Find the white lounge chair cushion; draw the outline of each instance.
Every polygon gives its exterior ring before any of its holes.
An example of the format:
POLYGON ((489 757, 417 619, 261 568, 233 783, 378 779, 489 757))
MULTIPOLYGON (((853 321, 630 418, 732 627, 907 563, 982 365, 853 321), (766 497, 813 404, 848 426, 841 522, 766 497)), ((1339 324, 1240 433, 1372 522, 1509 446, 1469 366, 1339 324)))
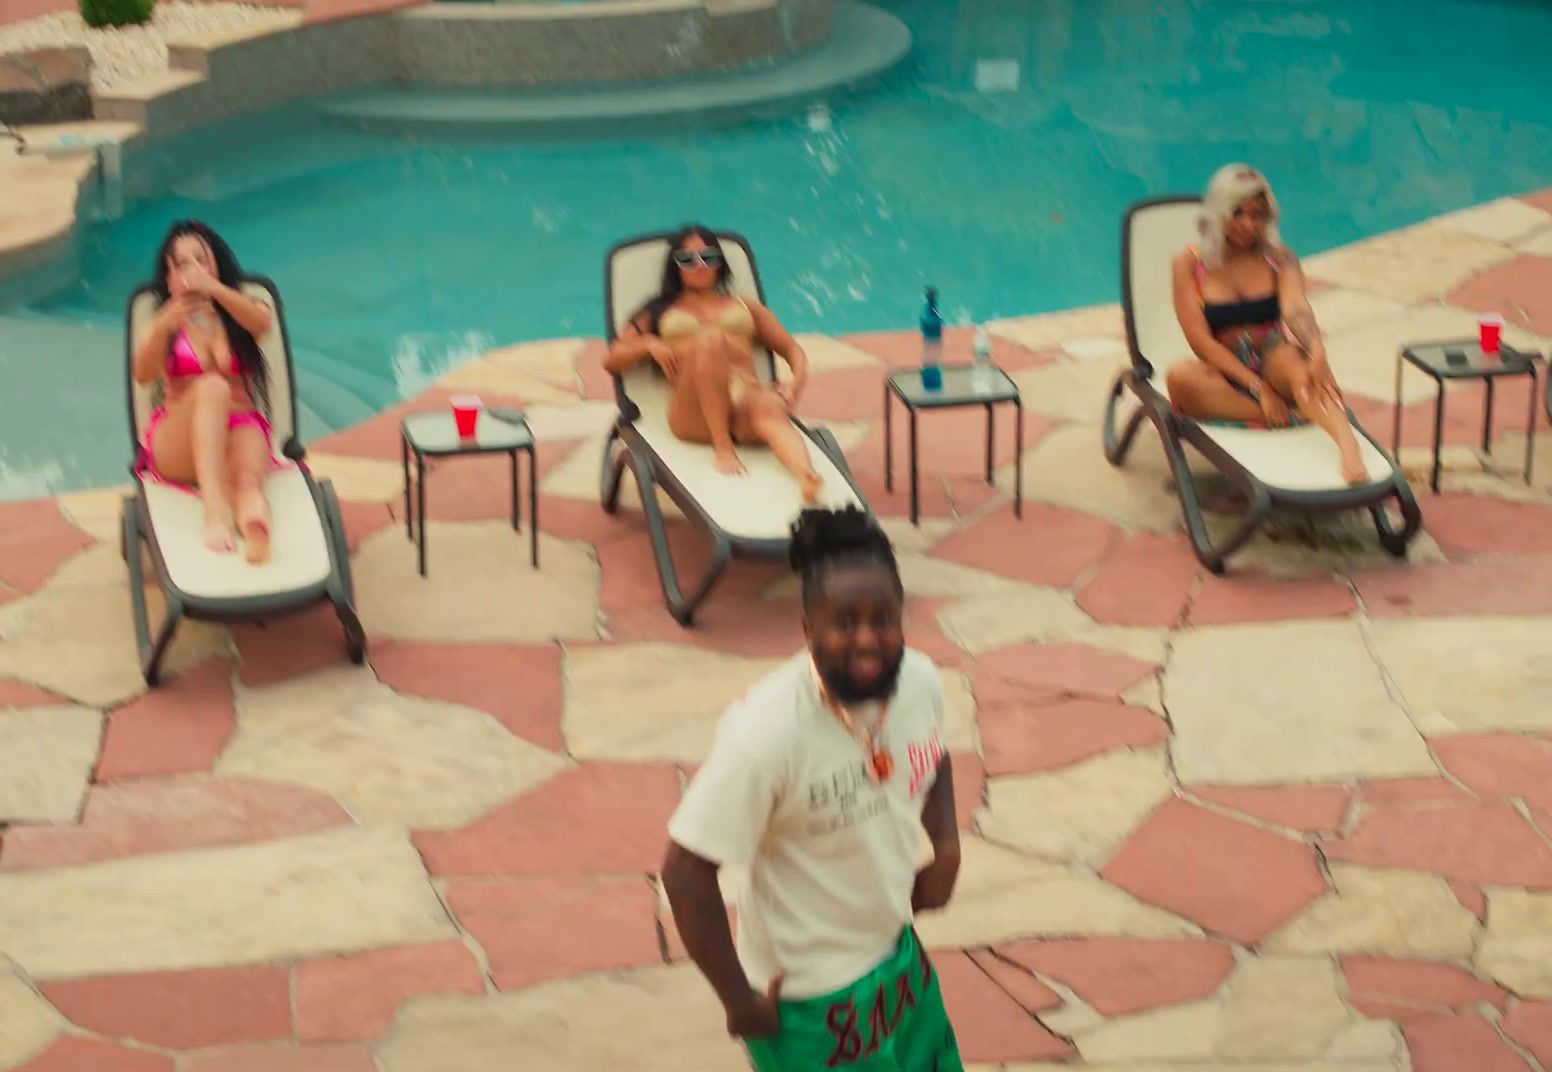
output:
MULTIPOLYGON (((627 391, 642 413, 635 426, 672 475, 728 535, 736 539, 789 539, 791 526, 803 507, 797 482, 767 448, 740 445, 737 450, 746 472, 735 477, 715 471, 711 446, 685 442, 674 435, 667 425, 667 382, 645 369, 627 376, 627 391)), ((804 436, 810 458, 823 483, 819 498, 824 506, 862 505, 839 469, 811 438, 804 436)))
MULTIPOLYGON (((1277 429, 1243 428, 1200 424, 1201 429, 1218 445, 1233 457, 1272 492, 1330 492, 1349 487, 1340 472, 1340 455, 1332 438, 1320 428, 1308 425, 1277 429)), ((1389 481, 1393 474, 1392 464, 1362 433, 1355 433, 1372 482, 1389 481)))
POLYGON ((289 466, 271 473, 265 483, 272 510, 271 555, 263 564, 248 564, 240 553, 217 553, 203 546, 203 514, 200 499, 182 489, 147 480, 144 484, 151 522, 171 583, 188 596, 210 599, 254 599, 301 589, 327 580, 331 568, 328 531, 300 470, 289 466))

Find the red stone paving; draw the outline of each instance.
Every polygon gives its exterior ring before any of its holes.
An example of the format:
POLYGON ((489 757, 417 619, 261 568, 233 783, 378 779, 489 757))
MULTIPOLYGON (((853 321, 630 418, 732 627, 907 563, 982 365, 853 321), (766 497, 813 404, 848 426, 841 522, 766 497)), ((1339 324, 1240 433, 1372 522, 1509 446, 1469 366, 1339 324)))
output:
POLYGON ((1233 952, 1227 944, 1206 939, 1140 939, 1100 938, 1052 941, 1027 941, 997 947, 999 954, 1029 970, 1054 979, 1072 989, 1084 1001, 1105 1016, 1121 1016, 1163 1006, 1182 1004, 1208 997, 1216 991, 1234 965, 1233 952))
POLYGON ((973 752, 956 751, 951 753, 957 826, 962 832, 972 829, 976 812, 984 804, 986 776, 981 759, 973 752))
MULTIPOLYGON (((498 454, 427 459, 426 490, 426 511, 432 522, 458 522, 496 520, 511 523, 511 475, 509 457, 498 454)), ((524 455, 519 458, 519 498, 521 534, 512 533, 514 556, 520 556, 526 566, 529 515, 528 458, 524 455)), ((537 447, 539 478, 541 486, 551 472, 565 461, 582 441, 574 439, 539 443, 537 447)), ((389 502, 396 514, 403 510, 402 499, 389 502)), ((549 532, 541 507, 541 530, 549 532)), ((428 556, 434 551, 434 535, 429 543, 428 556)), ((406 539, 406 554, 411 545, 406 539)))
POLYGON ((1186 786, 1192 795, 1264 821, 1308 833, 1340 831, 1353 794, 1348 787, 1334 785, 1289 785, 1283 786, 1231 787, 1186 786))
POLYGON ((1362 783, 1359 793, 1360 802, 1366 807, 1397 807, 1426 806, 1467 801, 1475 799, 1459 786, 1447 779, 1442 778, 1410 778, 1370 781, 1362 783))
POLYGON ((1282 580, 1247 572, 1222 576, 1204 574, 1187 613, 1187 622, 1192 627, 1345 616, 1357 608, 1356 600, 1347 585, 1330 578, 1307 578, 1282 580))
MULTIPOLYGON (((908 518, 910 510, 908 469, 900 468, 896 472, 892 491, 886 489, 882 471, 853 470, 853 482, 876 516, 888 518, 908 518)), ((965 492, 959 504, 968 508, 977 502, 976 496, 943 476, 923 469, 919 481, 919 517, 934 519, 957 517, 955 491, 965 492)), ((984 499, 996 494, 995 489, 985 489, 984 499)), ((1026 502, 1026 518, 1029 516, 1026 502)))
POLYGON ((976 679, 984 675, 1001 677, 1024 686, 1092 697, 1117 697, 1155 672, 1154 665, 1117 652, 1074 643, 1044 644, 1027 643, 1004 646, 981 654, 976 663, 976 679))
POLYGON ((951 598, 910 598, 905 608, 905 635, 907 645, 927 655, 941 668, 957 667, 969 661, 971 657, 941 629, 938 618, 941 610, 958 602, 951 598))
POLYGON ((1464 563, 1437 563, 1371 571, 1355 575, 1353 579, 1371 617, 1552 614, 1552 555, 1521 556, 1464 563))
POLYGON ((599 546, 621 537, 645 531, 641 515, 634 510, 623 510, 614 516, 605 512, 596 500, 589 501, 545 493, 541 490, 539 501, 542 534, 546 536, 577 541, 599 546))
POLYGON ((1552 335, 1552 257, 1523 254, 1480 273, 1444 298, 1450 304, 1472 310, 1501 313, 1507 321, 1543 336, 1552 335))
POLYGON ((573 361, 573 368, 581 383, 581 394, 585 400, 614 401, 613 377, 603 367, 602 362, 607 353, 607 346, 601 338, 589 338, 582 346, 573 361))
MULTIPOLYGON (((921 337, 919 332, 907 330, 860 333, 841 337, 842 341, 879 357, 893 369, 919 366, 921 358, 921 337)), ((1011 374, 1047 363, 1057 356, 1055 351, 1045 353, 1034 351, 995 334, 990 334, 993 363, 1011 374)), ((944 362, 948 364, 970 363, 973 359, 974 328, 969 327, 950 327, 945 329, 943 339, 944 362)))
POLYGON ((77 1037, 61 1036, 38 1056, 15 1068, 15 1072, 173 1072, 174 1063, 171 1057, 101 1041, 77 1037))
POLYGON ((1489 1022, 1477 1014, 1459 1014, 1418 1020, 1403 1024, 1402 1030, 1411 1058, 1411 1072, 1530 1072, 1530 1067, 1497 1033, 1489 1022))
POLYGON ((1480 980, 1464 970, 1453 965, 1416 960, 1368 956, 1346 956, 1340 962, 1350 993, 1389 999, 1446 1010, 1463 1008, 1482 1002, 1504 1009, 1507 999, 1505 993, 1498 987, 1480 980))
POLYGON ((92 788, 79 825, 19 826, 11 831, 0 870, 24 870, 81 865, 111 859, 296 836, 350 822, 350 817, 332 798, 316 790, 278 782, 193 777, 168 780, 139 780, 92 788))
POLYGON ((1186 542, 1180 536, 1143 532, 1128 537, 1100 563, 1098 574, 1080 588, 1076 597, 1079 606, 1098 621, 1117 625, 1171 627, 1180 625, 1188 599, 1202 568, 1186 542))
MULTIPOLYGON (((880 420, 883 412, 883 389, 885 369, 881 366, 837 369, 813 374, 796 406, 796 415, 806 422, 880 420)), ((851 458, 852 452, 847 452, 849 461, 856 464, 851 458)))
POLYGON ((383 529, 393 525, 403 524, 401 520, 395 518, 389 504, 341 500, 339 504, 349 550, 352 554, 358 550, 361 543, 383 529))
POLYGON ((52 706, 70 703, 70 701, 55 694, 22 681, 10 678, 0 678, 0 709, 9 708, 15 709, 38 706, 52 706))
MULTIPOLYGON (((230 625, 230 634, 239 654, 239 678, 245 686, 256 688, 307 675, 326 668, 349 665, 344 634, 332 605, 321 604, 298 614, 261 623, 241 623, 230 625)), ((406 555, 414 551, 406 543, 406 555)))
POLYGON ((443 644, 384 640, 371 648, 370 661, 380 681, 398 692, 467 706, 490 714, 515 735, 531 743, 559 753, 566 751, 561 726, 564 687, 561 669, 561 649, 556 645, 483 644, 479 643, 443 644))
POLYGON ((604 622, 613 642, 662 642, 753 658, 779 658, 791 655, 803 646, 799 600, 795 597, 766 600, 757 598, 727 599, 716 593, 698 609, 692 627, 686 628, 673 619, 659 599, 658 605, 637 607, 610 614, 604 622))
POLYGON ((128 704, 110 712, 95 780, 104 783, 126 778, 208 771, 235 730, 235 711, 231 681, 232 667, 227 661, 210 660, 180 674, 128 704))
MULTIPOLYGON (((918 462, 920 475, 977 477, 984 482, 986 471, 986 414, 984 408, 959 407, 918 413, 918 462)), ((881 411, 874 410, 875 420, 862 442, 846 451, 848 462, 854 470, 876 473, 884 472, 884 438, 881 411)), ((1013 409, 1004 405, 994 410, 994 468, 1011 465, 1015 459, 1016 431, 1013 409)), ((905 409, 896 402, 893 416, 894 472, 897 480, 909 478, 909 420, 905 409)), ((1037 414, 1025 413, 1024 446, 1027 452, 1052 426, 1052 422, 1037 414)))
POLYGON ((1373 867, 1422 870, 1484 886, 1518 886, 1552 890, 1552 850, 1522 816, 1508 803, 1467 803, 1434 806, 1426 812, 1426 822, 1419 821, 1419 813, 1404 809, 1387 808, 1364 813, 1351 837, 1324 843, 1326 858, 1373 867))
MULTIPOLYGON (((636 608, 662 608, 664 603, 654 552, 648 535, 644 530, 610 541, 596 549, 601 571, 599 603, 605 615, 636 608)), ((738 559, 730 564, 714 590, 711 601, 757 595, 769 586, 791 575, 790 565, 780 559, 738 559)), ((711 557, 711 545, 706 535, 683 522, 667 525, 668 545, 684 591, 702 574, 711 557)))
MULTIPOLYGON (((333 433, 309 444, 309 449, 320 453, 349 455, 398 463, 401 459, 401 423, 408 414, 424 412, 450 412, 448 400, 457 392, 434 386, 412 400, 400 403, 353 427, 333 433)), ((493 407, 525 408, 521 400, 503 396, 481 395, 486 404, 493 407)), ((476 464, 480 459, 460 459, 460 464, 476 464)), ((428 483, 428 495, 434 482, 428 483)), ((368 0, 378 4, 382 0, 368 0)))
POLYGON ((938 952, 931 955, 938 975, 946 1008, 958 1040, 962 1058, 967 1062, 1062 1060, 1073 1054, 1072 1045, 1051 1033, 1017 1003, 973 961, 963 952, 938 952))
POLYGON ((444 942, 371 951, 364 953, 302 962, 296 966, 295 987, 296 1033, 300 1040, 308 1043, 365 1041, 376 1038, 387 1030, 400 1004, 411 996, 441 993, 483 994, 484 976, 472 953, 461 941, 451 940, 444 942))
POLYGON ((596 879, 583 877, 546 879, 467 887, 466 897, 459 886, 449 887, 448 901, 462 924, 486 951, 491 979, 501 990, 515 990, 553 979, 662 963, 657 927, 657 894, 646 878, 596 879))
POLYGON ((92 538, 67 520, 53 500, 43 499, 18 502, 0 502, 0 582, 22 594, 32 594, 65 562, 93 544, 92 538))
POLYGON ((1533 206, 1552 213, 1552 188, 1526 193, 1519 195, 1519 199, 1533 206))
POLYGON ((421 833, 414 836, 429 870, 436 875, 514 875, 644 873, 657 871, 666 846, 666 824, 679 799, 678 775, 673 766, 596 763, 564 772, 467 827, 449 833, 421 833))
POLYGON ((1485 921, 1486 915, 1486 901, 1485 896, 1481 888, 1473 884, 1456 879, 1446 879, 1446 883, 1460 904, 1469 911, 1480 921, 1485 921))
POLYGON ((1446 493, 1424 498, 1420 502, 1429 535, 1446 551, 1470 554, 1495 554, 1552 551, 1552 510, 1540 505, 1507 501, 1491 497, 1446 493))
POLYGON ((1059 994, 1022 967, 1003 959, 990 950, 967 951, 970 959, 1001 989, 1026 1012, 1032 1015, 1061 1006, 1065 1001, 1059 994))
POLYGON ((40 984, 41 993, 71 1022, 90 1031, 161 1047, 183 1050, 286 1038, 291 1036, 290 970, 276 965, 120 975, 40 984))
POLYGON ((1038 706, 1016 705, 981 706, 976 713, 982 750, 989 773, 994 776, 1031 773, 1067 766, 1113 749, 1146 747, 1166 740, 1170 733, 1167 723, 1149 710, 1116 702, 1085 700, 1065 700, 1038 706))
POLYGON ((933 548, 934 556, 1032 584, 1062 588, 1099 563, 1121 539, 1119 531, 1107 523, 1086 514, 1036 502, 1025 502, 1022 519, 1015 518, 1010 504, 951 534, 933 548))
POLYGON ((1128 840, 1100 874, 1142 900, 1181 915, 1209 931, 1249 944, 1255 943, 1328 891, 1310 848, 1297 841, 1213 813, 1177 798, 1164 803, 1128 840))
POLYGON ((1368 1019, 1393 1021, 1398 1024, 1405 1024, 1413 1021, 1434 1018, 1446 1011, 1434 1006, 1418 1005, 1406 1002, 1377 999, 1350 993, 1345 1001, 1352 1009, 1368 1019))
POLYGON ((1552 808, 1552 742, 1506 733, 1463 735, 1431 739, 1429 743, 1434 753, 1448 772, 1480 796, 1518 797, 1544 808, 1552 808))
POLYGON ((359 1045, 330 1045, 308 1046, 280 1045, 254 1045, 228 1048, 187 1057, 179 1072, 376 1072, 376 1066, 367 1047, 359 1045))
POLYGON ((1552 1067, 1552 1001, 1520 1001, 1505 1017, 1502 1024, 1504 1033, 1524 1047, 1546 1067, 1552 1067))

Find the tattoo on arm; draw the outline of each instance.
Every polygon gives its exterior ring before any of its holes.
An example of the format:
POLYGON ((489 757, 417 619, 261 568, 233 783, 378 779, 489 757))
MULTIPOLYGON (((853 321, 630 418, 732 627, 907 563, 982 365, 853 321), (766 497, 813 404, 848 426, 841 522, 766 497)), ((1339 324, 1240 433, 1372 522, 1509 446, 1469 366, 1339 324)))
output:
POLYGON ((1307 352, 1311 352, 1320 338, 1319 328, 1312 311, 1307 302, 1300 302, 1298 306, 1286 312, 1283 318, 1286 325, 1297 343, 1307 352))

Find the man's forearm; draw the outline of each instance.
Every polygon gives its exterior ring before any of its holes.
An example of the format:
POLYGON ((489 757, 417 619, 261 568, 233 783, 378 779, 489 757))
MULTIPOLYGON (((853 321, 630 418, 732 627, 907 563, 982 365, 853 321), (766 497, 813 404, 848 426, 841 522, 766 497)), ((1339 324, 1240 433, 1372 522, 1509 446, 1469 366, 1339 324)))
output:
POLYGON ((754 992, 737 957, 715 868, 703 861, 681 858, 665 866, 663 879, 677 929, 690 958, 706 978, 730 1015, 753 998, 754 992))
POLYGON ((934 910, 945 907, 951 898, 960 866, 960 848, 957 836, 951 841, 934 844, 934 861, 917 875, 912 895, 912 911, 934 910))

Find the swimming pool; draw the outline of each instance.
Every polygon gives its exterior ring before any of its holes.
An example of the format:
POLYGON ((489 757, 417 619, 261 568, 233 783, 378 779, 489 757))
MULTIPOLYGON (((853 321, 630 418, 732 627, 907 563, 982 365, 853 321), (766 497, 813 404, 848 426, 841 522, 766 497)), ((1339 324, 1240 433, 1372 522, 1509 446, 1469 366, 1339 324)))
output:
POLYGON ((909 23, 917 41, 912 60, 864 93, 755 123, 680 131, 623 130, 584 140, 434 139, 339 129, 304 104, 173 147, 180 177, 171 191, 85 233, 81 279, 58 296, 0 319, 0 499, 122 480, 124 471, 120 319, 125 293, 145 276, 166 223, 182 215, 204 217, 228 237, 246 267, 276 277, 288 301, 309 439, 418 390, 448 365, 495 344, 600 331, 600 263, 606 247, 627 233, 698 219, 744 231, 756 246, 774 308, 791 328, 835 333, 911 324, 924 280, 940 286, 951 319, 1015 315, 1116 299, 1119 212, 1144 194, 1197 190, 1219 163, 1245 158, 1271 175, 1286 210, 1285 236, 1304 254, 1500 195, 1552 184, 1552 82, 1542 50, 1552 35, 1552 7, 1527 0, 1415 0, 1158 3, 1128 0, 899 0, 882 4, 909 23))

